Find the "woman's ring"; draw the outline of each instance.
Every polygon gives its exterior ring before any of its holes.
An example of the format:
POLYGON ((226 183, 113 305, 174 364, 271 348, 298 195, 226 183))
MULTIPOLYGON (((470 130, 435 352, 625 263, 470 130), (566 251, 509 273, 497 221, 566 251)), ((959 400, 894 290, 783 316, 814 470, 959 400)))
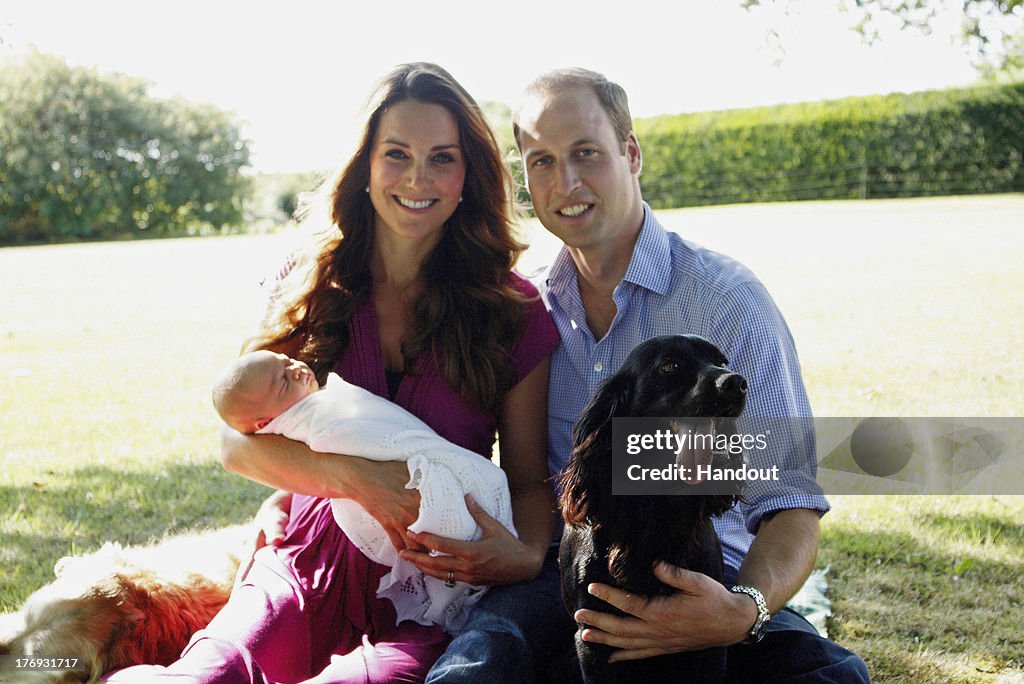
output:
POLYGON ((447 578, 444 582, 444 585, 449 588, 454 588, 456 585, 454 574, 454 571, 450 569, 447 574, 447 578))

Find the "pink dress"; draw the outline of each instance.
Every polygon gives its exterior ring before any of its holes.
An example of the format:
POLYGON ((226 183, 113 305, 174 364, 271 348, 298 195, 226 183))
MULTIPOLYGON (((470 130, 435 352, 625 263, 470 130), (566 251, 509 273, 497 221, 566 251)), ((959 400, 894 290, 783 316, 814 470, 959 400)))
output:
MULTIPOLYGON (((438 626, 424 626, 408 621, 397 624, 392 603, 376 597, 376 588, 387 567, 369 561, 343 534, 334 521, 328 499, 295 495, 285 541, 277 547, 265 547, 255 554, 252 566, 228 602, 207 628, 195 634, 179 660, 167 667, 137 666, 109 674, 107 682, 138 684, 149 681, 203 683, 261 683, 420 682, 447 645, 447 638, 438 626)), ((486 456, 490 454, 496 430, 496 418, 467 403, 449 388, 433 364, 421 357, 413 374, 403 377, 394 400, 448 440, 486 456)), ((371 298, 355 312, 350 322, 351 342, 334 370, 348 381, 386 398, 387 387, 374 307, 371 298)), ((524 378, 558 344, 558 335, 532 284, 514 275, 516 288, 533 299, 527 304, 524 332, 508 352, 518 378, 524 378)))

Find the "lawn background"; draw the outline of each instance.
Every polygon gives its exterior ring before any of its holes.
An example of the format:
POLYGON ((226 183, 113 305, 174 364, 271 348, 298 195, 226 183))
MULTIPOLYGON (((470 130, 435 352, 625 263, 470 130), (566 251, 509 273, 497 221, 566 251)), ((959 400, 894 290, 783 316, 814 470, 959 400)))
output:
MULTIPOLYGON (((65 554, 89 551, 108 539, 139 543, 172 531, 240 522, 253 512, 267 490, 222 471, 217 456, 218 422, 209 402, 209 385, 252 331, 262 309, 259 281, 277 268, 296 237, 288 232, 272 235, 0 249, 0 612, 12 609, 52 575, 53 562, 65 554)), ((820 416, 1024 416, 1024 195, 967 198, 741 205, 658 212, 666 227, 743 261, 763 280, 787 318, 798 346, 812 405, 820 416)), ((835 497, 833 512, 825 517, 819 566, 828 566, 835 617, 829 622, 833 637, 864 655, 877 682, 1024 682, 1024 497, 875 497, 835 497)), ((532 247, 520 264, 526 273, 549 261, 557 243, 532 221, 523 226, 532 247)))

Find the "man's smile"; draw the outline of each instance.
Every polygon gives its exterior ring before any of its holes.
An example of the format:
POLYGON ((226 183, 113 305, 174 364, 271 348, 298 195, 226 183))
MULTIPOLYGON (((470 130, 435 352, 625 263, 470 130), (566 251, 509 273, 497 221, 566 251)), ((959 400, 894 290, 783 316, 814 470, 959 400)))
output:
POLYGON ((592 208, 593 204, 581 203, 562 208, 558 210, 557 213, 563 216, 570 217, 577 217, 592 208))

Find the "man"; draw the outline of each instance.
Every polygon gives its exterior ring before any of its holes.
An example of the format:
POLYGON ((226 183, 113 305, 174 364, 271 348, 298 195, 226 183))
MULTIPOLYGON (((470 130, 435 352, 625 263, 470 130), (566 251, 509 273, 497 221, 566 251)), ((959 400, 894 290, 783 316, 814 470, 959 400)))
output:
MULTIPOLYGON (((639 181, 642 159, 623 88, 590 71, 572 68, 543 75, 529 86, 514 127, 536 216, 565 246, 547 273, 545 295, 563 341, 553 356, 549 397, 549 467, 554 474, 568 461, 572 427, 599 383, 617 370, 632 347, 653 336, 672 333, 699 334, 717 345, 750 383, 747 416, 810 416, 793 341, 784 321, 765 289, 743 265, 665 232, 643 201, 639 181)), ((629 614, 628 618, 583 609, 573 617, 588 626, 582 638, 615 647, 614 661, 729 645, 730 680, 752 682, 771 674, 778 681, 868 681, 865 665, 856 655, 820 637, 808 623, 785 606, 813 570, 819 538, 819 517, 829 509, 810 472, 800 488, 807 493, 761 497, 754 505, 739 506, 715 523, 723 546, 728 588, 708 577, 663 564, 656 569, 657 576, 679 593, 649 601, 597 584, 591 593, 629 614)))

